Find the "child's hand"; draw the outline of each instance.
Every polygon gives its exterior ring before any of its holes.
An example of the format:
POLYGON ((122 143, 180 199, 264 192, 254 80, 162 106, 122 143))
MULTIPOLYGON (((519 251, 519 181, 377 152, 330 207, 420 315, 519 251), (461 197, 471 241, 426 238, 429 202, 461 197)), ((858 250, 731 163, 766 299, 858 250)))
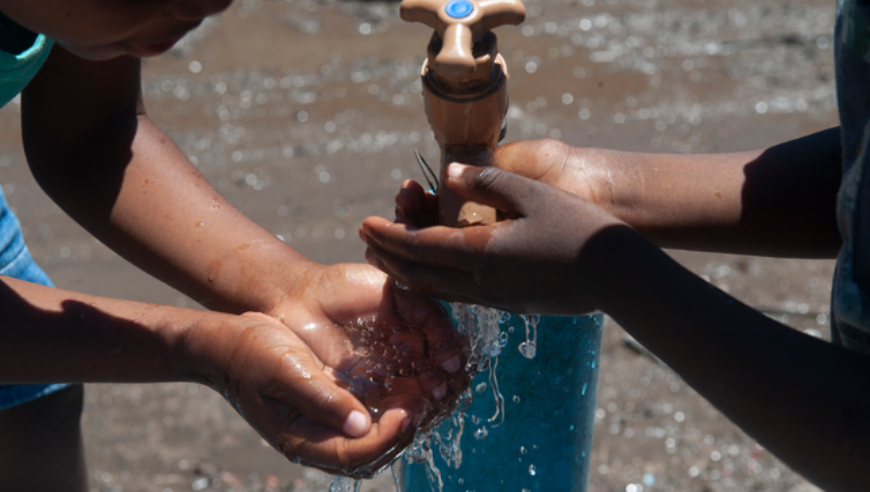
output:
POLYGON ((585 199, 609 211, 615 177, 621 175, 622 166, 613 151, 591 148, 576 148, 554 139, 535 140, 514 142, 497 147, 493 159, 493 165, 500 169, 556 187, 585 199))
MULTIPOLYGON (((471 383, 464 369, 466 361, 466 341, 456 331, 436 303, 424 295, 398 288, 393 280, 369 265, 342 264, 330 266, 313 265, 293 280, 284 300, 269 311, 304 342, 341 383, 360 399, 379 427, 375 437, 365 436, 341 462, 324 466, 323 461, 313 464, 336 473, 351 475, 379 469, 369 463, 377 457, 376 465, 387 464, 410 443, 417 428, 429 426, 454 407, 459 395, 471 383), (402 418, 391 416, 393 407, 400 407, 410 415, 411 424, 405 433, 400 425, 402 418), (391 445, 389 454, 382 456, 385 442, 391 445)), ((303 448, 323 439, 293 441, 303 448)), ((341 435, 329 430, 339 440, 341 435)))
MULTIPOLYGON (((494 167, 556 187, 592 202, 610 213, 615 175, 621 175, 621 165, 613 152, 601 149, 587 148, 576 148, 553 139, 534 140, 514 142, 500 146, 496 149, 493 161, 494 167)), ((406 180, 396 196, 396 222, 421 227, 438 226, 438 201, 436 196, 426 192, 422 186, 413 180, 406 180)))
POLYGON ((591 288, 590 280, 601 275, 595 270, 600 266, 593 242, 603 231, 627 226, 592 203, 547 185, 494 168, 484 169, 452 164, 446 185, 463 197, 495 207, 511 219, 491 225, 456 229, 438 226, 421 229, 405 224, 394 224, 384 219, 371 217, 364 221, 360 236, 368 243, 367 260, 412 288, 447 299, 489 305, 516 312, 559 313, 587 312, 599 307, 595 289, 591 288))
POLYGON ((240 316, 211 315, 221 320, 190 331, 185 340, 185 361, 193 379, 207 384, 223 395, 246 421, 267 441, 291 460, 327 469, 339 469, 359 462, 373 460, 390 448, 409 416, 408 411, 398 410, 387 413, 378 424, 371 425, 365 408, 353 395, 339 386, 332 367, 324 365, 301 339, 274 318, 258 313, 247 313, 240 316))
MULTIPOLYGON (((425 361, 427 370, 411 377, 396 374, 388 388, 378 387, 369 380, 361 381, 353 375, 366 371, 367 357, 360 357, 358 340, 352 340, 328 318, 324 323, 322 310, 300 307, 291 313, 302 324, 293 329, 319 334, 319 347, 326 357, 320 359, 296 333, 274 317, 256 313, 233 316, 216 315, 222 322, 209 324, 210 328, 191 331, 185 343, 194 378, 203 381, 222 393, 240 414, 273 446, 292 461, 320 468, 329 472, 362 477, 389 463, 412 439, 417 425, 433 417, 435 402, 446 402, 468 384, 461 369, 466 356, 455 348, 456 360, 442 361, 453 373, 450 377, 434 369, 434 362, 425 361), (360 394, 369 406, 362 404, 350 391, 360 394)), ((445 354, 449 353, 455 338, 448 324, 446 333, 435 334, 441 327, 437 321, 414 319, 413 323, 426 333, 428 339, 414 340, 405 332, 393 333, 387 324, 388 344, 401 348, 403 343, 440 345, 445 354)), ((391 300, 383 307, 397 317, 391 300)), ((331 301, 326 299, 323 305, 328 312, 331 301)), ((372 312, 361 312, 360 317, 367 317, 372 312)), ((402 324, 402 318, 388 320, 402 324)), ((342 317, 351 313, 332 313, 342 317)), ((416 313, 436 316, 441 313, 416 313)))

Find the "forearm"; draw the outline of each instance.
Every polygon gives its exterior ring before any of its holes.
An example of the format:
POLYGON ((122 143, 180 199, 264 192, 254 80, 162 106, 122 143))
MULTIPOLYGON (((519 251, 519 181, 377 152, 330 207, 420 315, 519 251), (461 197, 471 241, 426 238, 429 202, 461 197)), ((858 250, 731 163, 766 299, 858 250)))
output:
POLYGON ((288 290, 281 283, 291 283, 295 272, 308 263, 300 255, 234 209, 207 182, 172 141, 145 116, 140 91, 140 61, 126 56, 103 62, 92 62, 73 56, 56 46, 40 71, 22 94, 22 132, 27 159, 39 184, 73 218, 110 247, 140 267, 211 308, 233 312, 264 311, 288 290))
MULTIPOLYGON (((605 206, 618 217, 663 247, 683 249, 708 250, 747 254, 804 257, 834 257, 841 244, 836 222, 836 199, 841 177, 840 133, 838 127, 763 150, 736 153, 685 155, 627 153, 611 151, 597 151, 607 165, 605 206)), ((575 157, 581 169, 585 153, 581 148, 574 151, 575 157)))
POLYGON ((101 382, 148 382, 181 380, 193 376, 186 355, 185 341, 192 330, 207 329, 209 318, 227 315, 90 296, 0 276, 0 303, 3 307, 4 322, 0 331, 0 383, 101 382))
POLYGON ((265 311, 287 291, 297 273, 310 263, 304 257, 246 217, 225 200, 190 163, 177 146, 143 114, 112 125, 94 135, 56 149, 30 152, 29 158, 47 163, 33 168, 45 167, 45 171, 36 173, 40 183, 52 198, 77 221, 108 246, 136 265, 210 308, 230 312, 265 311))
POLYGON ((870 358, 792 330, 756 312, 688 272, 635 232, 613 228, 597 239, 597 249, 607 256, 608 274, 603 274, 604 310, 630 333, 678 373, 696 390, 742 428, 794 469, 827 490, 859 490, 870 480, 864 464, 870 456, 870 383, 870 358))

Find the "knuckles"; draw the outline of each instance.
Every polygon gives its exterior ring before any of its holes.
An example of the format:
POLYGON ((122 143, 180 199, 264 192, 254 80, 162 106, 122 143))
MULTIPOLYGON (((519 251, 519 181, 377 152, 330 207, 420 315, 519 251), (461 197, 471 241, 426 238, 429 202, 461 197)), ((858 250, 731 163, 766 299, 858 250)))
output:
POLYGON ((505 172, 495 167, 486 167, 472 175, 470 180, 470 184, 473 189, 482 190, 491 190, 499 188, 499 186, 505 179, 505 172))

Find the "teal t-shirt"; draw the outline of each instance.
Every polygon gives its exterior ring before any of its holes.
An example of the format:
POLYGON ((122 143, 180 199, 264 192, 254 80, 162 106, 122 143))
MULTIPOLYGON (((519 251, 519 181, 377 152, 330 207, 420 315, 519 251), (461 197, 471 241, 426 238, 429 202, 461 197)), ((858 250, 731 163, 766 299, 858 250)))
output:
POLYGON ((41 34, 34 33, 19 25, 0 13, 0 107, 4 106, 25 88, 41 67, 50 53, 53 41, 41 34))

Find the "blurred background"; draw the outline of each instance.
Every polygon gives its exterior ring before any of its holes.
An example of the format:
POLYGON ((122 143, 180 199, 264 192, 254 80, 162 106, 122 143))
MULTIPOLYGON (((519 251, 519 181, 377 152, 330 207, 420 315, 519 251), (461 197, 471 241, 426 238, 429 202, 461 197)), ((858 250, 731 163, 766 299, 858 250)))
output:
MULTIPOLYGON (((415 148, 433 162, 439 155, 423 112, 419 72, 430 30, 398 20, 398 2, 318 0, 237 0, 225 14, 207 21, 166 55, 144 62, 144 93, 149 114, 180 146, 217 189, 247 215, 314 260, 327 263, 363 261, 364 247, 355 232, 364 216, 393 216, 393 196, 404 178, 422 178, 412 155, 415 148)), ((837 125, 831 44, 835 6, 833 0, 788 3, 781 0, 525 0, 529 15, 523 26, 501 28, 497 35, 511 74, 508 140, 553 137, 574 145, 657 152, 719 152, 763 147, 837 125)), ((762 449, 610 322, 605 329, 590 491, 765 491, 810 492, 816 490, 762 449)), ((193 384, 88 385, 84 424, 93 491, 324 491, 330 477, 288 463, 269 447, 212 390, 193 384)), ((84 232, 42 193, 29 174, 20 145, 19 107, 12 103, 0 112, 0 183, 22 222, 33 255, 60 287, 101 295, 191 307, 196 303, 132 267, 84 232)), ((670 252, 694 272, 757 309, 811 335, 827 338, 832 263, 670 252)), ((364 491, 393 490, 390 476, 366 483, 364 491)))

